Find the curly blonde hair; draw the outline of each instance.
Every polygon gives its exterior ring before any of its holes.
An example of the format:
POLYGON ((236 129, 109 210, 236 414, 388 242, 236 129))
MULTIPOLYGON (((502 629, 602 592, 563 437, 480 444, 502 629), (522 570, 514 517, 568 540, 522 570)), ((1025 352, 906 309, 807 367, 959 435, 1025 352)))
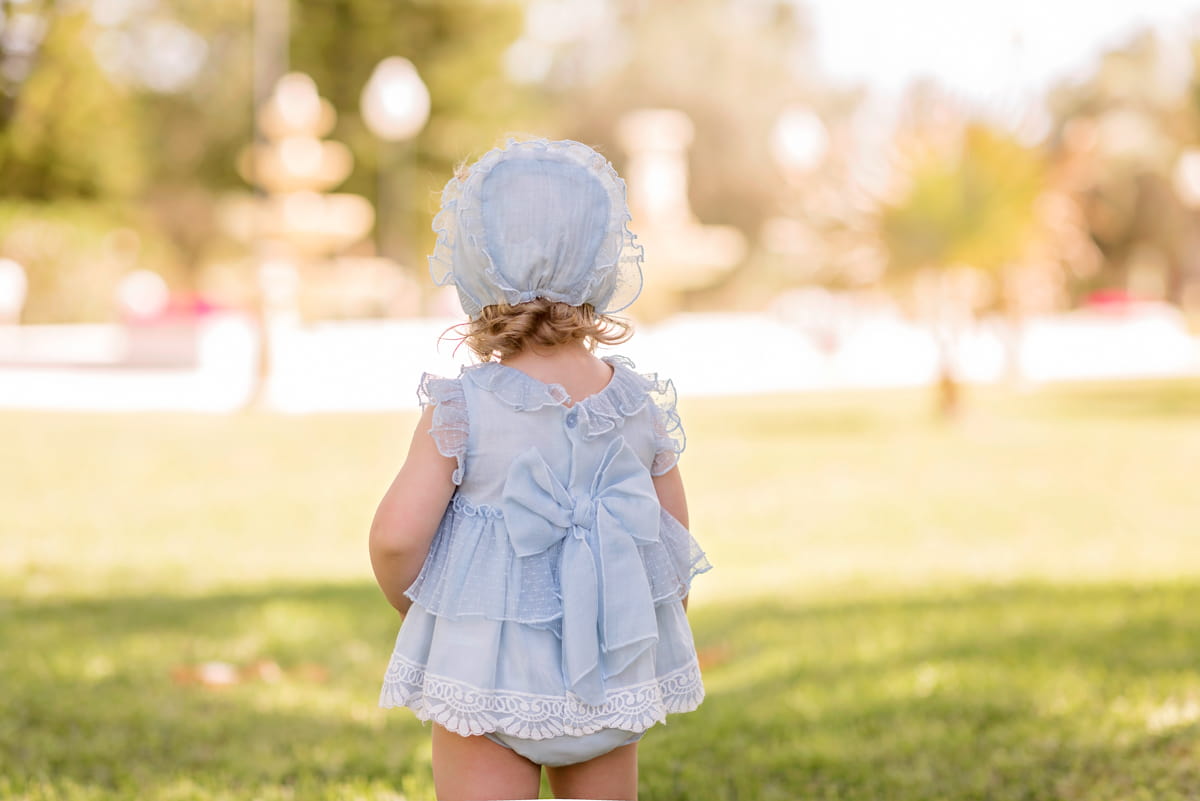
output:
POLYGON ((598 344, 615 345, 626 341, 633 335, 630 324, 617 318, 597 312, 590 304, 575 306, 542 298, 512 306, 501 304, 485 306, 478 317, 464 324, 463 341, 484 361, 510 357, 530 347, 552 347, 581 340, 592 351, 598 344))

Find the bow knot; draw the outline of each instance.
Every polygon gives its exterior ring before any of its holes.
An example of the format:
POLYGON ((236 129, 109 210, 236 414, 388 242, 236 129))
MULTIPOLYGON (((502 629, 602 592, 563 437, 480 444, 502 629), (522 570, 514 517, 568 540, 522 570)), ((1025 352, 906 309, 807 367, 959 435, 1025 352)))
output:
POLYGON ((559 558, 560 591, 562 599, 562 668, 565 685, 588 704, 599 705, 605 701, 605 680, 621 672, 658 640, 657 617, 638 543, 658 541, 660 506, 648 471, 622 437, 617 437, 608 447, 594 473, 589 492, 572 492, 563 486, 536 448, 531 448, 516 458, 503 490, 503 512, 509 538, 517 556, 532 556, 562 542, 559 558))
POLYGON ((572 523, 575 527, 585 529, 590 529, 595 521, 595 516, 594 501, 590 498, 576 495, 574 498, 574 504, 571 516, 572 523))

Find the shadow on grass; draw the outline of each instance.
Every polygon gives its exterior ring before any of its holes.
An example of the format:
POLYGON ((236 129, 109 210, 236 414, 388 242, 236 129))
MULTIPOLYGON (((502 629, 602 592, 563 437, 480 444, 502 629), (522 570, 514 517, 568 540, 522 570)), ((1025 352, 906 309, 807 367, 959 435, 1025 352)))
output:
MULTIPOLYGON (((1200 582, 1153 585, 1011 586, 841 602, 760 601, 697 609, 692 613, 710 694, 701 708, 649 733, 642 747, 642 799, 1117 799, 1149 792, 1157 799, 1184 799, 1200 784, 1194 657, 1200 652, 1200 582)), ((388 790, 416 799, 431 797, 426 733, 407 713, 375 710, 375 694, 397 623, 372 585, 301 585, 191 598, 150 597, 10 604, 0 622, 0 683, 0 796, 105 798, 381 798, 388 790), (277 683, 253 681, 220 690, 176 684, 172 670, 209 659, 277 662, 284 674, 277 683)))
POLYGON ((656 741, 647 737, 646 797, 657 799, 1112 799, 1138 797, 1189 799, 1200 785, 1196 660, 1200 647, 1200 583, 1147 587, 1116 585, 1069 587, 1023 585, 847 603, 811 605, 770 602, 702 611, 694 617, 698 646, 707 663, 708 698, 698 713, 675 719, 656 741))
POLYGON ((6 649, 0 660, 0 778, 0 796, 71 797, 70 787, 86 798, 337 798, 405 791, 413 798, 432 797, 427 748, 428 733, 409 715, 378 710, 375 699, 399 620, 373 586, 304 585, 190 598, 152 596, 37 604, 12 602, 0 624, 0 640, 24 646, 6 649), (241 669, 269 660, 283 672, 274 682, 249 674, 232 687, 212 688, 194 682, 198 664, 218 659, 241 669))

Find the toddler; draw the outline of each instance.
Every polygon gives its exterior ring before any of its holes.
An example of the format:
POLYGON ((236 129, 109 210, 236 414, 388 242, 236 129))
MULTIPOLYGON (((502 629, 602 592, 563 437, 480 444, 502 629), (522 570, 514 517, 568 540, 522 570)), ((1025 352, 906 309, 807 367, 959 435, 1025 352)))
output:
POLYGON ((452 379, 423 376, 418 392, 424 410, 405 462, 380 504, 371 529, 370 552, 377 579, 388 600, 405 615, 382 687, 381 706, 406 706, 433 725, 433 775, 440 800, 537 798, 543 765, 556 796, 575 798, 636 799, 637 741, 668 714, 694 710, 704 694, 685 608, 691 580, 710 566, 689 531, 686 501, 676 462, 685 445, 671 382, 640 374, 622 357, 596 358, 592 348, 628 340, 629 327, 607 315, 629 306, 641 291, 641 251, 629 229, 624 183, 603 156, 579 142, 537 140, 496 148, 446 186, 434 228, 439 237, 430 264, 436 283, 454 283, 469 321, 465 340, 482 360, 452 379))

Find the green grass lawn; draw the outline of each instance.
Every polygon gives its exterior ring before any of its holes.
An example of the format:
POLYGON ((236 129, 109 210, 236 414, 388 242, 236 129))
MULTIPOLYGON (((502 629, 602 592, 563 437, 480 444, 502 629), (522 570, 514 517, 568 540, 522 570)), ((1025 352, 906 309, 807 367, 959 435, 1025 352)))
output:
MULTIPOLYGON (((695 529, 716 567, 697 581, 691 609, 709 693, 701 709, 653 730, 642 743, 642 799, 898 799, 1198 799, 1200 783, 1200 385, 1164 382, 1058 387, 1023 395, 974 390, 965 417, 953 426, 930 420, 927 392, 899 392, 692 400, 683 406, 690 444, 683 463, 695 529)), ((427 732, 406 711, 376 708, 377 689, 399 621, 372 582, 364 542, 371 515, 406 449, 414 415, 229 416, 6 413, 0 423, 0 799, 432 799, 427 732), (242 672, 234 685, 215 689, 193 681, 198 664, 227 662, 242 672)))

